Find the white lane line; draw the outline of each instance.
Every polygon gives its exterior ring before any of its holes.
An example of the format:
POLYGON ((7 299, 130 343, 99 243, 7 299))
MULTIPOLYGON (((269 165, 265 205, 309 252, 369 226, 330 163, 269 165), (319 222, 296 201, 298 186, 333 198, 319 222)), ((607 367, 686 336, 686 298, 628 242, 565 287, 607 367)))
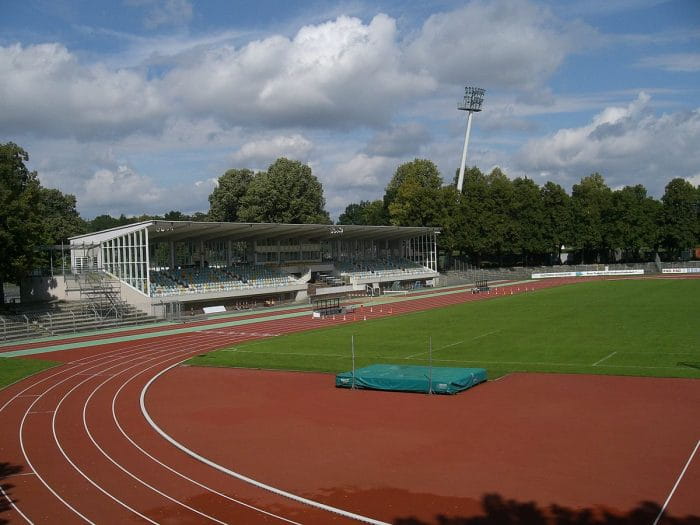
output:
MULTIPOLYGON (((56 431, 56 417, 62 405, 71 393, 91 379, 90 376, 75 385, 62 397, 57 405, 52 421, 52 432, 54 441, 60 452, 69 464, 87 481, 106 496, 118 504, 150 523, 157 525, 157 522, 151 519, 125 503, 116 497, 99 485, 82 471, 68 455, 62 446, 56 431)), ((125 363, 118 363, 104 369, 111 370, 125 363)), ((127 360, 126 363, 139 360, 139 356, 132 359, 127 360)))
MULTIPOLYGON (((80 359, 60 365, 59 366, 59 370, 46 377, 32 383, 16 394, 12 397, 0 407, 0 412, 1 412, 16 399, 20 397, 29 397, 40 396, 40 394, 24 394, 29 390, 35 386, 45 382, 50 379, 81 366, 81 361, 86 361, 90 364, 109 359, 115 354, 125 353, 123 349, 117 349, 105 353, 101 353, 99 357, 90 356, 90 357, 80 359)), ((12 385, 8 385, 3 388, 7 388, 12 385)), ((20 380, 12 384, 18 383, 20 380)), ((133 348, 128 349, 133 351, 133 348)), ((37 376, 30 376, 33 378, 37 376)))
POLYGON ((2 485, 0 485, 0 491, 5 499, 6 499, 12 509, 13 508, 28 524, 33 524, 33 523, 15 504, 2 487, 2 485))
POLYGON ((657 525, 659 521, 664 513, 675 491, 680 483, 694 456, 700 446, 700 440, 698 440, 684 467, 660 511, 652 525, 657 525))
POLYGON ((616 351, 615 351, 610 354, 597 361, 592 365, 590 366, 596 366, 601 363, 605 361, 613 356, 618 352, 616 351))
MULTIPOLYGON (((113 464, 125 473, 146 487, 169 500, 203 517, 222 525, 226 525, 225 523, 202 512, 168 495, 139 478, 116 461, 104 451, 94 438, 88 427, 86 414, 88 405, 96 392, 105 384, 113 379, 113 375, 95 387, 83 404, 82 417, 84 430, 95 447, 113 464)), ((159 356, 154 358, 139 362, 121 371, 121 373, 159 358, 159 356)), ((170 357, 161 362, 166 362, 172 360, 171 350, 165 348, 161 354, 170 354, 170 357)), ((137 514, 142 515, 118 499, 112 498, 137 514)), ((189 352, 186 350, 179 350, 178 353, 189 352)), ((95 484, 101 491, 103 489, 95 484)), ((107 494, 109 494, 103 490, 107 494)))
POLYGON ((112 417, 117 427, 123 436, 137 449, 149 458, 164 468, 186 480, 202 488, 227 500, 261 513, 281 520, 294 525, 302 525, 296 522, 254 506, 220 492, 189 477, 157 459, 141 447, 125 432, 116 415, 116 401, 124 387, 134 379, 151 368, 163 363, 158 363, 140 371, 122 384, 112 398, 112 417))
MULTIPOLYGON (((24 428, 26 421, 28 415, 33 406, 49 392, 78 374, 73 374, 55 383, 44 391, 41 395, 37 397, 27 409, 20 423, 19 432, 19 442, 22 453, 28 466, 35 472, 37 477, 44 486, 62 503, 69 509, 86 522, 92 524, 94 523, 59 495, 54 488, 52 488, 36 469, 29 458, 24 442, 24 428)), ((118 356, 111 360, 107 360, 105 364, 122 360, 122 356, 118 356)), ((89 370, 96 368, 101 365, 97 364, 86 368, 89 370)))
POLYGON ((223 473, 262 489, 298 502, 323 510, 359 521, 376 525, 389 525, 387 522, 383 522, 309 499, 297 495, 266 484, 229 469, 206 458, 189 449, 161 429, 151 417, 145 405, 145 396, 150 386, 162 375, 178 365, 174 364, 155 375, 148 381, 141 391, 140 400, 141 412, 152 428, 166 440, 185 453, 205 464, 223 473))

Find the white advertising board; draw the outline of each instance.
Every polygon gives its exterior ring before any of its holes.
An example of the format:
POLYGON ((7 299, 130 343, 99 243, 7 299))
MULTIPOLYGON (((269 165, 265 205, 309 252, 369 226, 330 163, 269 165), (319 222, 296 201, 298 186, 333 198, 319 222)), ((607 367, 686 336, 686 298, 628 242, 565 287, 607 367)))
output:
POLYGON ((644 275, 644 269, 630 269, 628 270, 612 270, 590 271, 568 272, 532 273, 532 279, 547 278, 576 277, 603 276, 635 275, 644 275))
POLYGON ((687 268, 668 268, 662 269, 662 273, 667 274, 677 274, 696 273, 700 273, 700 267, 689 267, 687 268))

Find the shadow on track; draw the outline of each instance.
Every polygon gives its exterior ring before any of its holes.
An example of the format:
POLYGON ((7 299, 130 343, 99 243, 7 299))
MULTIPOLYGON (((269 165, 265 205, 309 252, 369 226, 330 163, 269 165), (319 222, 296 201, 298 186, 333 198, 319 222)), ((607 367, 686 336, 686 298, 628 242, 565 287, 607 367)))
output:
MULTIPOLYGON (((3 513, 11 509, 10 504, 7 498, 8 498, 12 499, 11 492, 13 485, 5 482, 5 479, 10 476, 20 473, 23 467, 4 462, 0 462, 0 485, 7 497, 3 496, 0 492, 0 513, 3 513)), ((0 516, 0 525, 3 525, 9 523, 8 521, 0 516)))
MULTIPOLYGON (((547 507, 539 507, 533 502, 522 502, 511 499, 505 499, 498 494, 487 494, 482 497, 481 503, 483 512, 483 516, 464 517, 437 515, 434 521, 427 522, 411 517, 394 519, 394 525, 551 525, 652 525, 662 507, 654 502, 644 501, 627 513, 618 513, 589 509, 571 509, 554 504, 547 507)), ((665 513, 661 521, 665 525, 700 525, 700 516, 674 517, 665 513)))

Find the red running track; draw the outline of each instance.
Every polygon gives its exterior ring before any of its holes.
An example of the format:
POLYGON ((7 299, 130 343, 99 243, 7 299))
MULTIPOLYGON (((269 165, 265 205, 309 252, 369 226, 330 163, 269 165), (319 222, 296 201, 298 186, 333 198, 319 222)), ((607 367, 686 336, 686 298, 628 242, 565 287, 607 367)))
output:
MULTIPOLYGON (((252 338, 232 328, 86 348, 52 353, 50 357, 66 363, 0 391, 2 494, 9 509, 0 516, 14 523, 92 522, 97 523, 153 522, 158 523, 328 523, 348 521, 334 512, 316 508, 254 486, 200 462, 167 443, 144 418, 140 405, 141 392, 154 376, 194 354, 252 338)), ((252 372, 175 368, 155 381, 144 405, 159 425, 178 440, 217 463, 325 505, 383 521, 411 517, 430 521, 438 512, 465 517, 481 512, 480 489, 493 490, 507 498, 537 495, 537 489, 522 492, 518 485, 479 484, 471 477, 454 479, 454 471, 481 471, 488 478, 489 457, 506 457, 499 446, 482 454, 478 446, 471 447, 474 457, 455 470, 449 447, 435 447, 430 439, 419 446, 427 431, 440 435, 440 420, 424 419, 437 408, 457 407, 454 400, 474 400, 474 395, 438 399, 389 394, 382 398, 364 395, 350 397, 329 387, 333 379, 322 375, 306 376, 316 388, 293 387, 276 404, 282 411, 271 410, 263 373, 256 373, 261 382, 244 380, 252 372), (440 476, 446 475, 453 492, 431 486, 424 492, 422 457, 434 464, 436 451, 442 452, 440 476), (327 404, 337 397, 352 422, 359 413, 370 417, 337 433, 339 406, 327 404), (400 416, 407 405, 413 406, 413 421, 425 421, 424 433, 410 432, 400 416), (406 455, 384 455, 375 443, 394 444, 406 455), (301 415, 298 399, 312 399, 317 410, 301 415), (379 460, 374 469, 366 459, 358 464, 358 449, 379 460), (475 484, 467 498, 459 487, 467 478, 475 484), (390 434, 373 435, 377 423, 390 434), (358 470, 366 476, 364 484, 358 481, 358 470), (369 403, 359 412, 355 402, 369 403), (220 392, 223 384, 237 388, 220 392), (470 463, 476 457, 483 457, 482 463, 470 463)), ((649 465, 656 481, 643 485, 650 498, 659 504, 680 469, 689 434, 699 435, 697 425, 677 424, 679 420, 698 421, 681 412, 677 417, 663 419, 668 432, 654 438, 649 465)), ((367 318, 496 297, 463 293, 393 303, 357 314, 367 318)), ((288 333, 348 319, 315 321, 306 316, 255 324, 255 332, 288 333)), ((669 512, 700 514, 694 503, 684 504, 683 490, 700 489, 700 475, 694 462, 669 507, 669 512)), ((503 426, 504 447, 521 452, 521 457, 538 457, 526 432, 503 426)), ((495 408, 506 414, 514 393, 506 388, 513 377, 475 389, 474 393, 501 392, 502 398, 495 408)), ((685 406, 698 406, 698 382, 687 382, 671 401, 682 399, 685 406)), ((565 498, 553 491, 548 501, 579 508, 582 499, 565 498)), ((453 446, 463 451, 472 441, 471 434, 455 433, 453 446)), ((629 499, 611 498, 610 508, 624 513, 630 505, 629 499)), ((458 421, 470 421, 474 429, 481 419, 459 409, 458 421)), ((516 480, 527 479, 528 465, 518 465, 516 480)), ((651 452, 629 445, 633 460, 651 452)), ((497 470, 491 473, 491 481, 513 477, 497 470)), ((561 281, 535 283, 537 288, 559 285, 561 281)), ((576 477, 576 472, 565 468, 563 476, 576 477)), ((660 414, 670 407, 664 397, 660 414)), ((546 441, 548 451, 560 440, 546 441)), ((554 421, 545 412, 540 419, 554 421)), ((492 437, 480 444, 494 444, 492 437)), ((552 391, 541 394, 551 399, 552 391)), ((570 390, 568 382, 560 390, 570 390)))

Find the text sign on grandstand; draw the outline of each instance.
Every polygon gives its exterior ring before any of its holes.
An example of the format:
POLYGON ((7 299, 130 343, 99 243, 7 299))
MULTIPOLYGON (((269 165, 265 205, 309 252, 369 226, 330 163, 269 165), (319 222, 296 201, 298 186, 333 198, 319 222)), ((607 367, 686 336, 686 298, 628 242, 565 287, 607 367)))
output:
POLYGON ((688 268, 668 268, 662 269, 662 273, 667 274, 675 274, 696 273, 700 273, 700 267, 690 267, 688 268))
POLYGON ((577 277, 602 276, 633 275, 644 275, 644 269, 630 269, 628 270, 613 270, 591 271, 567 272, 534 273, 532 275, 532 279, 545 278, 577 277))

